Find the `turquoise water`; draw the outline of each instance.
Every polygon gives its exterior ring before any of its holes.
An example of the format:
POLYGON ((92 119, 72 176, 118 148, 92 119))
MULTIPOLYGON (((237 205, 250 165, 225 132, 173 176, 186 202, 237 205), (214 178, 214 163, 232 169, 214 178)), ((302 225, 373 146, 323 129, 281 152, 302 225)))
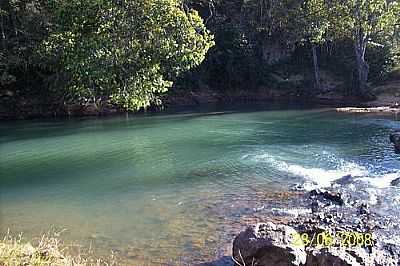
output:
MULTIPOLYGON (((125 116, 100 119, 78 119, 58 121, 2 122, 0 126, 0 231, 24 232, 26 236, 37 236, 51 228, 66 229, 63 234, 64 240, 84 245, 91 244, 98 253, 106 255, 112 250, 122 259, 122 264, 141 265, 190 264, 214 258, 226 253, 233 235, 267 196, 279 191, 285 191, 295 183, 304 183, 308 187, 325 186, 346 174, 351 174, 370 184, 371 198, 376 194, 389 193, 392 201, 398 200, 395 188, 388 187, 390 180, 400 176, 400 161, 388 140, 389 131, 400 126, 393 116, 380 116, 339 114, 327 109, 298 110, 232 110, 213 112, 181 113, 157 115, 125 116)), ((390 203, 381 206, 382 211, 396 213, 397 207, 390 203)))

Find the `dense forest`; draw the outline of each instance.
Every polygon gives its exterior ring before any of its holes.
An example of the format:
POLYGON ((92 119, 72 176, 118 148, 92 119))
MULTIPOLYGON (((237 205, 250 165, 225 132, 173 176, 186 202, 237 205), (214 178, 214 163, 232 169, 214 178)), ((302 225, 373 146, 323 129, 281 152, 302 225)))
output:
POLYGON ((400 16, 400 4, 394 0, 200 0, 69 0, 2 0, 0 4, 0 35, 1 40, 0 61, 0 116, 5 118, 49 116, 70 114, 85 105, 100 111, 112 107, 118 109, 135 111, 163 104, 166 95, 210 90, 228 94, 238 90, 245 94, 267 88, 269 93, 283 97, 291 95, 310 97, 333 90, 342 95, 368 98, 374 96, 369 87, 384 80, 386 76, 396 65, 399 58, 400 16))

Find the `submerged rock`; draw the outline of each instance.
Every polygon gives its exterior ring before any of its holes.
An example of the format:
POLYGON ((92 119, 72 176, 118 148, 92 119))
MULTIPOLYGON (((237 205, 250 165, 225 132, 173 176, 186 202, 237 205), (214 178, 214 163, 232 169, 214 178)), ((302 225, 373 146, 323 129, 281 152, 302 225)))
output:
POLYGON ((390 134, 390 141, 394 144, 396 152, 399 153, 400 153, 400 131, 397 131, 390 134))

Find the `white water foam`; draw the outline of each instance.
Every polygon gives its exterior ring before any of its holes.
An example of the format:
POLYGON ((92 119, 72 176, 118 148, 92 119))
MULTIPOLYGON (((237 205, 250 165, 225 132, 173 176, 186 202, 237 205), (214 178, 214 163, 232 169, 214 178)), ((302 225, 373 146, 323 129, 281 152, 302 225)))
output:
POLYGON ((359 180, 367 182, 371 185, 377 188, 386 188, 390 186, 391 186, 391 181, 396 180, 394 179, 400 178, 400 171, 397 172, 384 174, 376 176, 369 176, 361 178, 359 178, 359 180))
POLYGON ((286 208, 272 208, 271 211, 276 215, 283 215, 281 214, 287 215, 287 214, 292 216, 297 217, 301 215, 305 215, 310 214, 312 213, 311 209, 307 208, 294 208, 290 209, 286 208))
POLYGON ((337 163, 336 169, 310 168, 305 167, 297 164, 291 164, 284 161, 276 159, 275 157, 269 154, 263 154, 261 155, 256 155, 253 157, 255 160, 263 162, 268 164, 272 167, 281 172, 286 172, 286 173, 305 178, 307 181, 304 188, 308 190, 313 189, 317 187, 329 187, 333 181, 337 180, 347 175, 350 175, 354 177, 361 177, 366 176, 369 174, 368 170, 364 167, 357 164, 353 162, 349 162, 342 160, 338 160, 338 165, 337 163))

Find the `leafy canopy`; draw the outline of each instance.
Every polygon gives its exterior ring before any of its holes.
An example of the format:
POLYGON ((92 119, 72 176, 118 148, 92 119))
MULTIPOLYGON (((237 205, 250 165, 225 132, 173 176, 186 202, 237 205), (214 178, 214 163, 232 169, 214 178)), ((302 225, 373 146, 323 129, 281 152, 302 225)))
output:
POLYGON ((320 44, 324 42, 326 37, 327 32, 330 24, 329 19, 329 9, 326 0, 304 0, 301 6, 298 10, 299 14, 297 17, 297 27, 302 31, 302 35, 306 41, 308 41, 314 44, 320 44))
POLYGON ((53 19, 56 26, 43 44, 42 54, 56 59, 55 69, 66 74, 65 85, 69 96, 85 101, 91 101, 96 102, 104 98, 127 109, 134 110, 147 107, 153 103, 159 103, 159 95, 169 89, 177 76, 201 63, 210 47, 214 46, 213 37, 205 27, 202 20, 196 11, 183 9, 181 3, 177 0, 68 0, 48 0, 48 8, 53 11, 53 19))
POLYGON ((398 1, 382 0, 332 0, 330 11, 332 12, 331 17, 335 32, 340 37, 346 37, 352 39, 359 39, 362 41, 373 41, 373 39, 384 36, 392 36, 399 30, 400 14, 400 4, 398 1))

